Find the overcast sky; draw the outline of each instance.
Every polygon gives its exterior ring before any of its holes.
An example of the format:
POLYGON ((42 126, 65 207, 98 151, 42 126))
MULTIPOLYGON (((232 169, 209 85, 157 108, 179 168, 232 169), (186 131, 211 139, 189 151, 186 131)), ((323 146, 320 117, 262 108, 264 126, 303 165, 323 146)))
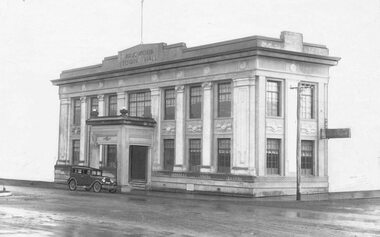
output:
MULTIPOLYGON (((188 47, 254 35, 278 37, 283 30, 303 33, 305 42, 327 45, 330 50, 330 55, 343 57, 337 67, 332 68, 329 93, 329 127, 351 127, 354 136, 350 139, 329 141, 330 157, 329 169, 332 189, 337 190, 360 188, 374 188, 379 183, 374 175, 380 167, 380 101, 379 97, 380 75, 380 1, 332 0, 198 0, 144 0, 144 43, 166 42, 170 44, 184 41, 188 47)), ((50 80, 59 78, 61 70, 101 63, 103 57, 115 55, 120 51, 140 43, 140 0, 87 1, 67 0, 63 1, 39 0, 0 0, 0 178, 16 178, 46 180, 53 180, 53 166, 57 158, 59 103, 57 87, 51 85, 50 80)))

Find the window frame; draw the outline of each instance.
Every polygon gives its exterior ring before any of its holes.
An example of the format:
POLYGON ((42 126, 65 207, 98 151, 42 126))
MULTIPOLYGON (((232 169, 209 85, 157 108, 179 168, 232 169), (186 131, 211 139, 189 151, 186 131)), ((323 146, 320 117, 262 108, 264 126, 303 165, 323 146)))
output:
POLYGON ((310 87, 311 87, 311 95, 303 95, 304 89, 301 90, 300 99, 300 116, 302 120, 315 120, 316 118, 316 103, 317 105, 316 98, 317 86, 315 83, 309 82, 301 82, 301 87, 305 86, 310 87), (310 103, 311 101, 310 108, 310 118, 309 115, 307 114, 309 111, 304 110, 308 108, 308 106, 304 104, 304 98, 306 98, 305 96, 311 97, 310 98, 310 103))
POLYGON ((301 140, 301 163, 300 161, 301 176, 313 176, 315 175, 315 171, 314 169, 316 164, 315 159, 316 155, 316 145, 315 140, 301 140), (304 150, 304 146, 306 142, 307 143, 312 146, 310 147, 313 149, 309 150, 304 150), (306 164, 311 164, 311 167, 307 168, 303 168, 303 166, 306 166, 306 164), (307 152, 308 152, 312 155, 310 156, 305 156, 303 155, 307 152), (307 158, 309 159, 305 165, 304 163, 303 165, 304 162, 307 158))
MULTIPOLYGON (((217 138, 217 147, 216 145, 217 151, 216 153, 217 157, 217 161, 216 159, 217 165, 217 173, 222 173, 227 174, 231 173, 232 149, 232 139, 230 138, 217 138), (226 151, 228 150, 228 154, 229 166, 224 166, 222 171, 220 168, 222 168, 220 165, 220 160, 222 159, 226 159, 226 157, 220 157, 221 153, 220 152, 221 150, 226 151), (220 142, 222 141, 229 141, 229 148, 227 149, 228 148, 221 149, 220 146, 220 142)), ((225 160, 224 161, 225 163, 225 160)))
POLYGON ((203 89, 201 85, 197 84, 195 85, 190 85, 188 88, 188 118, 192 120, 198 120, 202 119, 203 100, 203 89), (199 117, 193 117, 192 114, 192 101, 190 100, 195 97, 199 97, 200 99, 200 103, 199 101, 200 106, 199 117), (195 88, 199 88, 200 92, 200 94, 195 96, 192 96, 192 89, 194 89, 195 88))
POLYGON ((142 91, 138 91, 128 92, 128 108, 129 116, 134 117, 141 117, 150 118, 152 117, 151 104, 151 94, 150 90, 140 90, 142 91), (142 109, 143 113, 142 116, 139 116, 139 103, 141 103, 143 104, 142 109), (131 107, 132 103, 135 103, 134 110, 135 110, 133 114, 132 112, 132 108, 131 107), (143 94, 144 94, 143 97, 144 99, 140 101, 138 97, 142 95, 143 94), (149 106, 149 114, 147 115, 145 115, 145 111, 146 112, 149 106), (131 97, 134 95, 136 96, 136 99, 134 100, 133 101, 131 97), (147 99, 147 95, 149 95, 149 99, 147 99), (148 105, 145 104, 150 104, 147 106, 148 105))
POLYGON ((233 90, 231 81, 225 81, 221 82, 218 82, 216 88, 216 117, 219 118, 230 118, 232 115, 232 88, 233 90), (220 95, 229 95, 229 100, 230 104, 229 105, 229 115, 223 116, 225 115, 221 115, 220 106, 220 95), (221 93, 220 90, 220 86, 222 86, 223 85, 229 85, 229 92, 225 92, 221 93))
POLYGON ((175 88, 165 88, 163 91, 163 109, 164 113, 163 119, 166 120, 175 120, 176 116, 176 92, 175 88), (167 110, 167 102, 168 100, 172 100, 174 103, 174 105, 170 107, 173 107, 173 113, 172 117, 168 117, 167 110), (173 91, 173 98, 167 98, 167 91, 173 91))
POLYGON ((117 94, 111 94, 107 95, 107 116, 117 116, 118 112, 117 104, 118 104, 117 94), (116 106, 115 107, 115 111, 114 109, 115 113, 113 114, 111 113, 112 109, 111 105, 116 106), (111 98, 115 98, 115 103, 113 103, 111 104, 111 98))
POLYGON ((200 170, 202 162, 202 139, 200 138, 192 138, 188 139, 188 168, 189 172, 198 173, 200 172, 200 170), (194 141, 199 142, 199 147, 192 147, 192 142, 196 142, 194 141), (199 159, 199 164, 197 164, 194 163, 196 162, 192 162, 193 159, 199 159), (194 155, 199 155, 199 157, 194 157, 194 155), (199 152, 193 151, 195 150, 199 150, 199 152), (193 166, 192 163, 196 164, 193 166), (195 154, 198 153, 200 154, 195 154))
POLYGON ((266 117, 270 117, 277 118, 282 117, 283 105, 283 94, 284 94, 282 90, 283 90, 283 80, 273 78, 269 78, 266 80, 265 87, 265 111, 266 117), (277 95, 277 100, 278 98, 277 105, 277 110, 274 116, 273 114, 272 113, 268 113, 268 111, 272 112, 274 110, 268 110, 268 103, 269 105, 268 98, 268 93, 274 94, 275 92, 277 95), (277 92, 273 91, 269 91, 268 86, 269 83, 276 83, 278 88, 277 92))
POLYGON ((269 175, 281 175, 282 171, 281 161, 282 153, 282 139, 278 138, 267 138, 266 141, 266 163, 265 161, 266 167, 266 174, 269 175), (269 141, 272 141, 277 143, 278 147, 276 150, 275 149, 271 149, 271 151, 272 153, 268 153, 269 149, 269 141), (277 151, 277 161, 273 162, 273 160, 270 162, 269 163, 268 155, 272 155, 273 153, 275 151, 277 151), (277 168, 276 167, 268 167, 268 163, 274 164, 277 163, 277 168), (274 170, 277 169, 277 171, 276 173, 274 170))
POLYGON ((167 171, 173 171, 175 163, 175 139, 173 138, 164 138, 163 141, 163 166, 162 168, 167 171), (172 159, 172 165, 171 167, 167 167, 166 165, 168 158, 170 159, 168 160, 172 159), (166 145, 168 142, 172 142, 172 147, 166 147, 166 145), (171 157, 170 156, 171 154, 173 156, 171 157), (170 152, 168 151, 171 150, 170 152), (169 157, 168 156, 166 155, 169 155, 169 157))
POLYGON ((80 162, 80 139, 74 139, 72 140, 71 141, 71 164, 74 165, 78 165, 80 162), (77 151, 76 149, 77 147, 77 151), (76 157, 77 155, 77 159, 76 157))
POLYGON ((73 125, 80 125, 81 123, 81 102, 80 98, 74 98, 73 101, 73 125), (78 107, 76 102, 78 102, 79 106, 78 107))

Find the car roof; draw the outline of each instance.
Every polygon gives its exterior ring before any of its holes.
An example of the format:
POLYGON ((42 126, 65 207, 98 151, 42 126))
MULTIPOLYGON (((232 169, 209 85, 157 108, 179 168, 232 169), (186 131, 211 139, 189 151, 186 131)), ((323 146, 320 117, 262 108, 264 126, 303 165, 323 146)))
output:
POLYGON ((79 169, 89 169, 94 170, 101 171, 103 170, 95 168, 87 166, 74 165, 76 166, 72 166, 72 168, 79 169))

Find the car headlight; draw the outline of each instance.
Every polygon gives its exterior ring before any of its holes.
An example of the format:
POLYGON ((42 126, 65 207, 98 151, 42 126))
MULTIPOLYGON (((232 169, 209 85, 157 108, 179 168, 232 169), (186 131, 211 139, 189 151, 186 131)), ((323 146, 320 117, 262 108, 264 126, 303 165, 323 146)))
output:
POLYGON ((101 180, 104 184, 106 182, 106 178, 104 178, 101 180))

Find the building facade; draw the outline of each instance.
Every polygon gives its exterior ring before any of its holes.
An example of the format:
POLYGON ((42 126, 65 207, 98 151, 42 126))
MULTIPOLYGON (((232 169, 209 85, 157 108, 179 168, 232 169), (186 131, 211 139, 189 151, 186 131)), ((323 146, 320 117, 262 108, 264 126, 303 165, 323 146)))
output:
POLYGON ((320 138, 320 130, 327 127, 327 111, 329 68, 337 64, 340 58, 329 56, 327 46, 305 43, 301 33, 282 32, 279 39, 255 36, 189 48, 183 43, 168 45, 163 43, 139 45, 119 52, 116 56, 106 57, 101 64, 62 72, 60 78, 52 81, 54 85, 59 86, 60 110, 58 159, 55 166, 55 182, 66 182, 70 165, 76 164, 102 168, 104 172, 115 177, 123 192, 139 188, 158 190, 174 190, 239 194, 258 196, 294 194, 296 185, 297 92, 294 88, 301 82, 305 87, 301 94, 301 152, 302 193, 328 192, 328 141, 320 138))

